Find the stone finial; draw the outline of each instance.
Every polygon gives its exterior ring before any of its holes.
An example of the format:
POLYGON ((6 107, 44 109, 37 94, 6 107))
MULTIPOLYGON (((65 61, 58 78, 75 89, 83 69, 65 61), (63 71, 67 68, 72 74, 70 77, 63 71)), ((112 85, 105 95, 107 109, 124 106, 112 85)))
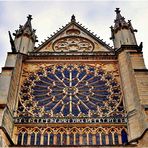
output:
POLYGON ((71 16, 71 21, 74 22, 76 21, 74 14, 71 16))
POLYGON ((116 8, 115 12, 118 14, 119 12, 120 14, 120 8, 116 8))
POLYGON ((28 14, 30 15, 27 16, 28 20, 32 20, 32 15, 28 14))

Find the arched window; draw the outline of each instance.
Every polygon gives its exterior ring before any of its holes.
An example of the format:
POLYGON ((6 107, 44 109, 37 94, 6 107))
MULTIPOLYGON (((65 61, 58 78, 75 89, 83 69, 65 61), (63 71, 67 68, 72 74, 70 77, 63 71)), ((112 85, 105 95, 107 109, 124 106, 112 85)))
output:
POLYGON ((67 134, 64 133, 63 135, 63 139, 62 144, 65 145, 67 144, 67 134))
POLYGON ((27 143, 28 135, 25 131, 23 141, 23 145, 27 145, 27 143))
POLYGON ((59 132, 57 135, 57 145, 61 145, 61 134, 59 132))
POLYGON ((122 144, 127 144, 128 142, 127 134, 124 129, 121 131, 122 139, 122 144))
POLYGON ((44 145, 48 145, 48 133, 45 133, 44 136, 44 145))
POLYGON ((92 138, 93 136, 90 132, 89 135, 89 145, 93 145, 93 141, 92 138))
POLYGON ((109 139, 109 145, 112 145, 113 143, 113 139, 111 131, 108 135, 109 139))
POLYGON ((118 135, 119 134, 115 133, 114 134, 115 145, 119 144, 118 135))
POLYGON ((18 139, 17 144, 20 145, 21 145, 22 139, 22 133, 19 133, 18 135, 18 139))
POLYGON ((85 134, 83 134, 83 145, 87 145, 87 135, 85 134))
POLYGON ((37 133, 36 145, 40 145, 41 135, 40 133, 37 133))
POLYGON ((76 145, 79 145, 79 136, 80 136, 77 132, 76 134, 76 145))
POLYGON ((100 145, 100 134, 98 132, 96 135, 96 145, 100 145))
POLYGON ((73 145, 74 143, 74 134, 72 132, 70 135, 70 145, 73 145))
POLYGON ((52 132, 50 135, 50 145, 53 145, 54 143, 54 134, 52 132))
POLYGON ((103 132, 101 135, 102 139, 102 145, 106 145, 106 136, 103 132))
POLYGON ((31 136, 31 140, 30 144, 33 145, 34 145, 35 141, 35 133, 32 133, 31 136))

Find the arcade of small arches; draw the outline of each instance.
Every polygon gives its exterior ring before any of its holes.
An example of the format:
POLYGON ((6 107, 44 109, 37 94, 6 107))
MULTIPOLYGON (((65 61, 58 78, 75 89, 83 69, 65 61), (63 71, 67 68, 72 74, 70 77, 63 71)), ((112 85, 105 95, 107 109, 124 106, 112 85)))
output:
POLYGON ((63 145, 120 145, 127 144, 127 132, 125 127, 123 126, 119 126, 121 127, 69 127, 71 128, 65 127, 50 127, 44 128, 40 127, 18 127, 17 131, 15 134, 16 138, 17 137, 16 141, 16 145, 63 145))

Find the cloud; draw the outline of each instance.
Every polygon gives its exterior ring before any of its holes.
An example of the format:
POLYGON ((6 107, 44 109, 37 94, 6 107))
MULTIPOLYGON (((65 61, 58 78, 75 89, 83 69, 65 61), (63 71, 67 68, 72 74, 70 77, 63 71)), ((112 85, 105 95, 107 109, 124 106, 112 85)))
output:
POLYGON ((100 36, 108 43, 112 45, 112 41, 109 40, 110 34, 110 26, 114 24, 115 14, 114 10, 117 6, 121 8, 121 13, 127 20, 132 18, 132 23, 134 28, 138 29, 140 31, 136 35, 137 40, 139 44, 142 40, 144 43, 144 49, 143 49, 145 61, 148 68, 148 49, 147 51, 148 45, 147 39, 148 31, 148 21, 145 20, 148 18, 148 2, 146 1, 100 1, 80 1, 26 1, 0 2, 0 20, 1 18, 0 30, 1 34, 0 39, 0 51, 1 53, 0 60, 4 62, 0 62, 0 67, 4 66, 5 57, 7 51, 10 51, 10 47, 7 30, 11 30, 13 32, 18 28, 19 24, 24 24, 26 20, 26 16, 31 13, 33 16, 32 24, 34 29, 38 29, 36 31, 39 41, 43 41, 60 27, 60 29, 63 24, 63 26, 70 21, 71 14, 75 14, 77 20, 91 30, 100 36))

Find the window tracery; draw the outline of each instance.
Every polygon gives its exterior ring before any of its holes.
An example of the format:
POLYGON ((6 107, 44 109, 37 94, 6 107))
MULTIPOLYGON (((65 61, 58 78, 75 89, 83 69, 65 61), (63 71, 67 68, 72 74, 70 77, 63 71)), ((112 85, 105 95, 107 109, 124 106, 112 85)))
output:
POLYGON ((122 101, 122 95, 119 84, 112 73, 107 71, 103 70, 101 66, 97 67, 86 65, 67 64, 65 65, 53 65, 41 68, 37 71, 30 74, 28 78, 22 84, 19 99, 19 104, 17 112, 18 116, 23 116, 44 117, 103 117, 124 117, 124 113, 122 101))
POLYGON ((17 134, 18 138, 17 143, 19 145, 62 145, 120 145, 125 144, 127 143, 127 139, 124 138, 128 136, 127 135, 125 127, 80 127, 73 127, 73 130, 70 129, 72 128, 63 127, 64 130, 62 132, 60 127, 52 127, 53 130, 51 132, 50 128, 48 131, 48 128, 41 128, 41 130, 32 128, 34 127, 30 128, 28 126, 28 130, 24 132, 22 129, 23 128, 18 128, 17 134), (124 131, 124 135, 123 133, 124 131))

